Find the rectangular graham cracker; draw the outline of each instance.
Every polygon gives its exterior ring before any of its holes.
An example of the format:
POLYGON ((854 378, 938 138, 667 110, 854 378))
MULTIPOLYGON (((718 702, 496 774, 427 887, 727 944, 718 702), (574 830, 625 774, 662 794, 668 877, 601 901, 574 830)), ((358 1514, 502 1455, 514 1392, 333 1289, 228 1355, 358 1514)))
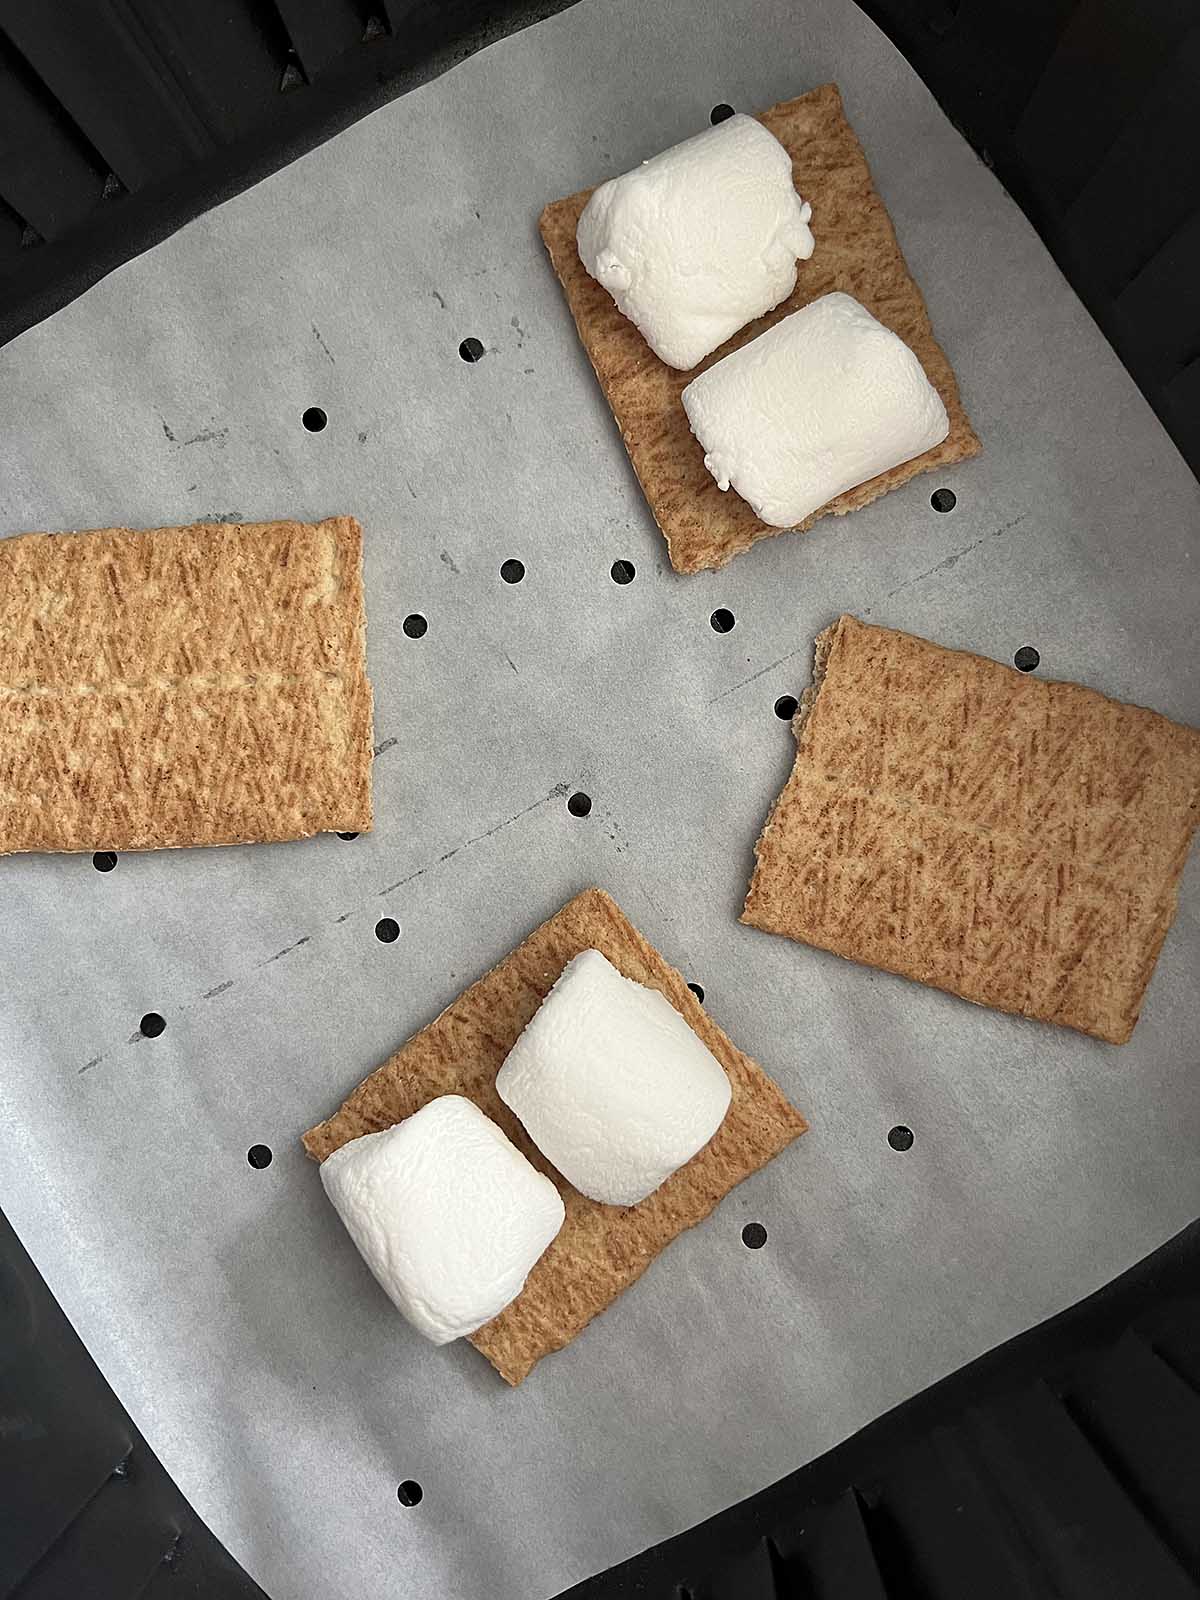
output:
POLYGON ((294 522, 31 534, 0 540, 0 852, 124 850, 293 839, 323 831, 364 831, 371 826, 371 692, 365 669, 360 526, 349 516, 313 524, 294 522))
POLYGON ((674 1236, 704 1219, 727 1193, 805 1131, 808 1124, 758 1066, 735 1047, 707 1015, 681 976, 639 935, 607 893, 591 888, 573 899, 354 1090, 338 1112, 303 1136, 306 1152, 319 1162, 351 1139, 395 1125, 435 1097, 451 1093, 466 1096, 482 1108, 535 1165, 556 1183, 567 1211, 562 1230, 530 1273, 522 1294, 470 1339, 509 1384, 518 1385, 542 1357, 563 1347, 640 1276, 674 1236), (642 1203, 630 1208, 608 1207, 584 1197, 547 1163, 495 1091, 495 1080, 503 1061, 570 959, 589 947, 600 950, 625 976, 662 991, 716 1057, 731 1080, 732 1100, 723 1124, 709 1144, 642 1203))
POLYGON ((1200 813, 1200 733, 1146 709, 1117 702, 1080 685, 1042 680, 984 658, 843 616, 817 639, 814 680, 795 719, 798 748, 794 769, 758 840, 756 865, 742 921, 943 989, 977 1003, 1070 1027, 1116 1044, 1128 1041, 1174 909, 1179 878, 1200 813))
POLYGON ((948 438, 931 450, 837 496, 796 526, 804 531, 822 516, 855 510, 919 475, 976 455, 981 447, 964 411, 952 369, 934 337, 923 299, 907 268, 888 213, 874 187, 864 153, 845 116, 837 85, 828 84, 772 108, 758 118, 792 155, 796 189, 813 207, 814 256, 799 265, 795 291, 778 308, 748 325, 690 372, 680 374, 657 359, 634 324, 620 313, 608 292, 588 274, 577 253, 575 228, 592 190, 583 191, 546 206, 538 225, 579 331, 653 514, 666 539, 672 567, 683 574, 721 567, 757 540, 786 531, 761 522, 734 491, 721 492, 704 464, 703 451, 691 432, 680 399, 683 389, 698 373, 808 303, 837 289, 851 294, 913 350, 944 403, 951 423, 948 438))

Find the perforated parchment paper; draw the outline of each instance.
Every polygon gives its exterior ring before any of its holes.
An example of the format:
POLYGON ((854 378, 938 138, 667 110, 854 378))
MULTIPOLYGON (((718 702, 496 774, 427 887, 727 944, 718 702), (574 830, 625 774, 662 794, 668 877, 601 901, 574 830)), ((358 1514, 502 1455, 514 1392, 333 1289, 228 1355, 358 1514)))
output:
POLYGON ((85 855, 1 861, 0 1201, 114 1387, 195 1506, 276 1600, 336 1593, 506 1600, 545 1596, 771 1482, 962 1362, 1085 1294, 1175 1231, 1199 1210, 1200 877, 1194 860, 1132 1043, 1122 1048, 991 1012, 738 925, 755 838, 792 761, 792 736, 773 703, 806 685, 813 635, 843 611, 1003 659, 1033 644, 1047 672, 1189 721, 1200 721, 1200 665, 1195 652, 1197 485, 1025 222, 900 59, 848 0, 735 0, 720 9, 587 1, 484 52, 185 230, 0 352, 0 530, 356 514, 364 524, 369 668, 376 694, 375 832, 357 839, 124 856, 105 874, 85 855), (602 884, 811 1121, 813 1130, 673 1245, 621 1301, 513 1392, 468 1345, 434 1350, 406 1330, 346 1241, 297 1138, 402 1041, 580 887, 602 884), (761 107, 836 79, 985 448, 981 458, 800 535, 763 542, 720 574, 673 577, 535 231, 540 208, 706 125, 714 103, 761 107), (425 1489, 419 1506, 400 1505, 395 1486, 411 1477, 425 1489), (146 1011, 167 1019, 160 1037, 136 1037, 146 1011), (740 1243, 749 1220, 767 1227, 764 1249, 740 1243), (916 1134, 903 1154, 886 1142, 897 1122, 916 1134), (936 487, 957 493, 952 513, 930 509, 936 487), (329 414, 320 434, 300 424, 310 405, 329 414), (487 347, 475 365, 457 355, 467 336, 487 347), (593 798, 586 819, 566 809, 574 790, 593 798), (507 558, 525 563, 523 582, 500 580, 507 558), (260 1142, 275 1156, 259 1171, 245 1157, 260 1142), (613 561, 633 562, 633 583, 612 582, 613 561))

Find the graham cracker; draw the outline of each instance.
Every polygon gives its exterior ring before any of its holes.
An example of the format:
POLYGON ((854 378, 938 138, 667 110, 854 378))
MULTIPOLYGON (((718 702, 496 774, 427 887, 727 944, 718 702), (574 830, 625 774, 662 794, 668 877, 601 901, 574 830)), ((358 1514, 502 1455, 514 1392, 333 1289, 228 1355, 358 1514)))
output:
POLYGON ((637 933, 608 895, 595 887, 579 894, 355 1089, 337 1113, 302 1136, 306 1152, 319 1162, 349 1140, 395 1125, 435 1097, 451 1093, 466 1096, 482 1108, 562 1194, 566 1215, 561 1231, 529 1275, 523 1293, 470 1340, 510 1385, 519 1384, 543 1356, 564 1346, 639 1277, 674 1236, 705 1218, 728 1192, 806 1130, 806 1122, 759 1066, 737 1049, 708 1016, 682 977, 637 933), (707 1145, 646 1200, 630 1208, 605 1206, 581 1195, 543 1157, 495 1090, 496 1076, 506 1056, 571 958, 589 948, 598 949, 625 976, 662 991, 720 1062, 731 1082, 732 1100, 722 1126, 707 1145))
POLYGON ((874 187, 863 150, 846 119, 837 85, 828 84, 774 107, 758 118, 792 155, 795 186, 813 208, 814 256, 799 265, 795 291, 778 308, 749 324, 692 371, 680 374, 657 359, 634 324, 619 312, 610 294, 590 276, 578 257, 575 228, 592 190, 585 190, 546 206, 538 225, 579 331, 653 514, 666 539, 672 568, 684 574, 720 567, 757 540, 786 531, 763 523, 734 491, 721 492, 704 464, 703 450, 691 432, 679 396, 697 374, 811 301, 838 289, 853 296, 912 349, 945 404, 950 424, 948 438, 927 452, 837 496, 796 526, 800 532, 828 513, 840 515, 863 506, 916 476, 977 455, 981 447, 963 408, 951 366, 934 337, 923 299, 907 268, 888 213, 874 187))
POLYGON ((60 534, 36 533, 0 540, 0 852, 124 850, 294 839, 324 830, 363 831, 371 827, 371 692, 365 669, 361 529, 351 516, 317 523, 209 524, 138 531, 122 528, 60 534))
POLYGON ((1129 1039, 1176 903, 1178 881, 1200 813, 1200 732, 1081 686, 1038 679, 984 658, 843 616, 817 639, 814 682, 795 718, 798 747, 794 768, 764 827, 742 921, 952 992, 973 1002, 1070 1027, 1117 1044, 1129 1039))

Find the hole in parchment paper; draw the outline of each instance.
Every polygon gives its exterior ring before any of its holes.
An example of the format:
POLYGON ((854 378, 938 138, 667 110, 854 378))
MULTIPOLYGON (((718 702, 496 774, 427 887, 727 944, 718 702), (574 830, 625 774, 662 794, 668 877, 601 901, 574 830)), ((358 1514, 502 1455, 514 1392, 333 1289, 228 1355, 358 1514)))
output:
POLYGON ((635 565, 627 560, 619 559, 614 561, 610 569, 610 575, 613 582, 619 585, 625 585, 630 583, 634 580, 636 573, 635 565))
POLYGON ((321 407, 310 407, 302 413, 302 423, 306 430, 313 432, 323 431, 327 425, 327 414, 321 407))
POLYGON ((1029 646, 1023 646, 1016 651, 1014 657, 1014 664, 1021 672, 1030 672, 1036 669, 1040 662, 1040 655, 1036 648, 1029 646))
POLYGON ((500 568, 500 574, 504 582, 511 585, 520 583, 525 575, 525 566, 519 559, 511 558, 504 561, 500 568))
POLYGON ((909 1150, 914 1144, 914 1135, 911 1129, 903 1125, 896 1125, 888 1133, 888 1143, 895 1150, 903 1152, 909 1150))
POLYGON ((140 1022, 140 1030, 143 1036, 149 1038, 155 1038, 162 1034, 166 1027, 165 1019, 159 1014, 153 1012, 143 1015, 140 1022))
POLYGON ((567 801, 567 809, 572 816, 582 818, 588 815, 592 807, 592 801, 586 793, 580 791, 570 795, 567 801))
POLYGON ((745 1225, 742 1231, 742 1241, 747 1248, 755 1250, 763 1248, 767 1238, 767 1230, 761 1223, 752 1222, 745 1225))
POLYGON ((380 942, 387 943, 393 942, 399 937, 400 929, 398 924, 393 918, 383 918, 378 921, 375 927, 375 936, 380 942))
POLYGON ((485 353, 485 347, 479 339, 474 337, 468 337, 459 344, 459 354, 462 360, 469 363, 474 363, 479 361, 485 353))
POLYGON ((401 1504, 410 1507, 419 1504, 423 1497, 423 1491, 421 1485, 416 1480, 406 1480, 398 1486, 397 1496, 401 1504))
POLYGON ((943 513, 951 511, 956 506, 956 495, 951 489, 941 488, 933 492, 930 502, 933 509, 938 512, 943 513))
POLYGON ((423 615, 415 613, 405 617, 402 626, 404 634, 409 638, 418 639, 426 634, 428 626, 427 621, 423 615))
POLYGON ((260 1170, 265 1168, 271 1164, 273 1157, 273 1153, 269 1146, 262 1144, 255 1144, 247 1150, 247 1160, 251 1167, 260 1170))
POLYGON ((710 114, 710 122, 715 125, 727 120, 735 114, 733 107, 726 103, 720 103, 713 108, 710 114))
POLYGON ((686 984, 689 989, 702 1004, 704 1000, 704 990, 702 986, 694 982, 690 981, 686 984))
POLYGON ((791 721, 797 710, 798 702, 794 696, 784 695, 777 699, 774 706, 775 715, 782 720, 791 721))
POLYGON ((337 837, 342 840, 349 841, 356 839, 360 835, 356 832, 338 832, 337 837))
POLYGON ((710 623, 714 631, 723 634, 731 632, 735 625, 735 618, 732 612, 724 608, 719 608, 711 614, 710 623))
POLYGON ((100 872, 110 872, 115 868, 118 858, 116 852, 106 851, 98 851, 93 854, 92 861, 93 867, 100 872))

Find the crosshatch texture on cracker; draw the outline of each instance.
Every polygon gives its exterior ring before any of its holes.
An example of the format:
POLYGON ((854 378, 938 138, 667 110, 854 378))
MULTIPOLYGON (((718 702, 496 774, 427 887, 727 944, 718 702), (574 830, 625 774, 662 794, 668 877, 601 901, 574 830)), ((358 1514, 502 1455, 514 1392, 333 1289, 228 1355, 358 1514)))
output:
POLYGON ((319 523, 211 524, 137 531, 124 528, 61 534, 29 534, 0 540, 0 851, 133 849, 293 839, 325 830, 362 831, 371 826, 371 692, 365 669, 361 529, 352 517, 335 517, 319 523))
POLYGON ((845 117, 838 88, 830 83, 762 113, 759 119, 792 155, 795 187, 813 207, 814 256, 799 265, 794 293, 773 311, 751 323, 690 372, 675 372, 655 356, 634 324, 619 312, 610 294, 589 275, 578 256, 575 228, 592 190, 582 191, 545 207, 539 227, 585 347, 654 516, 667 541, 671 565, 682 574, 718 568, 759 539, 787 531, 762 523, 733 489, 722 493, 704 464, 702 448, 691 433, 680 399, 683 388, 700 372, 811 301, 838 289, 853 296, 912 349, 945 404, 951 426, 947 438, 929 451, 839 495, 797 525, 803 531, 825 514, 840 514, 862 507, 917 475, 963 461, 979 452, 980 444, 965 413, 951 366, 935 339, 924 302, 904 260, 889 215, 875 189, 863 150, 845 117))
POLYGON ((592 888, 574 898, 354 1090, 337 1113, 302 1137, 307 1153, 319 1162, 349 1140, 394 1125, 435 1097, 452 1093, 467 1096, 483 1109, 529 1159, 555 1182, 564 1200, 566 1219, 558 1236, 533 1269, 520 1296, 470 1339, 509 1384, 518 1385, 543 1356, 565 1345, 638 1278, 674 1236, 705 1218, 728 1192, 806 1130, 807 1123, 757 1065, 734 1046, 704 1011, 682 977, 636 932, 607 893, 592 888), (732 1098, 724 1123, 710 1142, 651 1196, 632 1208, 604 1206, 579 1194, 542 1156, 495 1090, 495 1079, 506 1056, 571 958, 588 948, 599 949, 626 977, 662 991, 717 1058, 731 1080, 732 1098))
POLYGON ((1032 678, 991 660, 843 616, 817 640, 814 679, 795 720, 798 747, 795 765, 757 844, 757 861, 742 921, 941 988, 978 1003, 1071 1027, 1117 1044, 1128 1040, 1174 910, 1178 881, 1200 813, 1200 733, 1146 709, 1115 701, 1080 685, 1032 678))

